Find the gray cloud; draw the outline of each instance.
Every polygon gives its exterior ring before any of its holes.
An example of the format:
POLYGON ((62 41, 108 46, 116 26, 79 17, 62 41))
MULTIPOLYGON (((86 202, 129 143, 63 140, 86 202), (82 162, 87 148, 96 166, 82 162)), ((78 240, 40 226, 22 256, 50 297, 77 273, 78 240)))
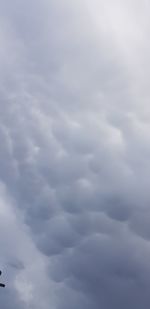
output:
POLYGON ((81 308, 105 309, 114 308, 149 308, 150 302, 149 290, 150 278, 149 260, 150 256, 149 243, 150 234, 149 223, 149 156, 150 152, 149 141, 149 39, 148 1, 76 1, 25 1, 15 1, 11 4, 0 0, 0 8, 0 173, 0 223, 1 229, 0 238, 1 254, 0 259, 1 267, 4 271, 3 279, 7 285, 7 290, 0 290, 2 308, 70 309, 81 308))

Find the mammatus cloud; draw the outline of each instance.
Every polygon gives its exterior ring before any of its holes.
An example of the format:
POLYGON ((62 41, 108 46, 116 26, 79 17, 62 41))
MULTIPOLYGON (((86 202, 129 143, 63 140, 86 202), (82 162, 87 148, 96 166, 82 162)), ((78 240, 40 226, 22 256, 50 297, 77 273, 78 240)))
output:
POLYGON ((0 291, 0 299, 2 308, 72 309, 149 308, 150 304, 149 288, 150 284, 150 248, 149 244, 150 234, 149 222, 150 212, 149 173, 150 169, 149 122, 150 118, 149 101, 150 96, 149 87, 150 66, 149 61, 149 5, 147 1, 100 1, 34 0, 21 2, 16 0, 11 4, 7 1, 0 0, 0 232, 0 244, 1 250, 0 261, 4 279, 8 288, 0 291))

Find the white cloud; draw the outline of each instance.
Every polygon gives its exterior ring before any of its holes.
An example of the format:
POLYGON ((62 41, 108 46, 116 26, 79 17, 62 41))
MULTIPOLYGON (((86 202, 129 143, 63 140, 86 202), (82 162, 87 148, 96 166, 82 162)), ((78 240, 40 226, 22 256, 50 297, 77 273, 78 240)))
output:
POLYGON ((45 1, 16 1, 12 4, 1 1, 0 26, 0 168, 1 193, 0 204, 0 221, 1 227, 0 244, 2 251, 0 258, 7 286, 6 293, 1 291, 3 308, 27 308, 46 309, 50 307, 55 309, 94 308, 148 308, 150 303, 149 292, 150 271, 149 266, 149 198, 149 117, 149 43, 148 38, 150 26, 148 12, 149 5, 147 1, 95 1, 45 1))

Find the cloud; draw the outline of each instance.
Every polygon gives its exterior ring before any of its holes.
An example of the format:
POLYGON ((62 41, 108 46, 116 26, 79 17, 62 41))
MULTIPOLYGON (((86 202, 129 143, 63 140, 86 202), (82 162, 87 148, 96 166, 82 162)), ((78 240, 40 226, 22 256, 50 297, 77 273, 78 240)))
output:
POLYGON ((150 236, 149 225, 149 156, 150 152, 149 141, 149 42, 148 37, 150 24, 148 14, 149 4, 145 1, 75 1, 26 1, 21 2, 16 0, 12 3, 0 0, 0 23, 0 190, 0 237, 2 278, 8 288, 0 291, 2 308, 70 309, 81 308, 105 309, 114 308, 148 308, 150 304, 149 290, 150 276, 149 260, 150 256, 149 241, 150 236))

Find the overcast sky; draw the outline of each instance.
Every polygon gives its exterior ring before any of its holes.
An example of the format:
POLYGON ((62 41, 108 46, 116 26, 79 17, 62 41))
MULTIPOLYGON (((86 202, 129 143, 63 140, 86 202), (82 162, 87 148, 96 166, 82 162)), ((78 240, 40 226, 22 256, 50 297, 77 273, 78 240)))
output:
POLYGON ((1 281, 6 283, 6 289, 0 289, 0 308, 6 309, 150 309, 150 303, 150 80, 150 3, 146 0, 0 0, 0 269, 4 270, 1 281))

